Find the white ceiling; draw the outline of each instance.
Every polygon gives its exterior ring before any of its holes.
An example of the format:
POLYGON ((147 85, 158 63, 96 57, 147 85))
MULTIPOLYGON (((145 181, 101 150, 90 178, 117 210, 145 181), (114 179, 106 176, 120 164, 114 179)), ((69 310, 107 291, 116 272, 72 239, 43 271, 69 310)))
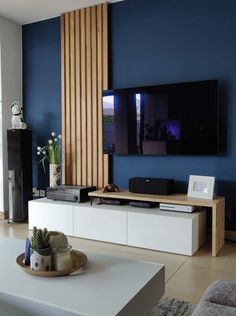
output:
POLYGON ((109 2, 113 2, 124 1, 122 0, 112 0, 108 1, 104 0, 0 0, 0 16, 5 17, 20 24, 26 24, 58 16, 62 13, 81 8, 96 5, 100 3, 109 2))

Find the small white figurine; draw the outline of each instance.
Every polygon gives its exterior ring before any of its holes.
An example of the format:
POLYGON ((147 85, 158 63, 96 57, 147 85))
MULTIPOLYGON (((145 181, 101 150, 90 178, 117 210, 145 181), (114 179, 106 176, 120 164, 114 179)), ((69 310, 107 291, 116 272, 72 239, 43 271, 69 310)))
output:
POLYGON ((12 116, 11 122, 12 124, 12 129, 26 129, 27 127, 27 126, 23 119, 23 106, 18 102, 16 101, 15 100, 11 106, 12 116))

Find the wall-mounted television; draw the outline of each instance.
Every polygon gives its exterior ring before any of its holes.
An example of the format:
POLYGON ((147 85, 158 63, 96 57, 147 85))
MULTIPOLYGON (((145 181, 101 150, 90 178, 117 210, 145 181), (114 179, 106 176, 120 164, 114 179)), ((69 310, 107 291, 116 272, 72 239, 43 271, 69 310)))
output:
POLYGON ((103 139, 104 153, 122 155, 217 155, 219 152, 219 135, 218 84, 217 80, 203 81, 149 86, 109 90, 103 91, 103 139))

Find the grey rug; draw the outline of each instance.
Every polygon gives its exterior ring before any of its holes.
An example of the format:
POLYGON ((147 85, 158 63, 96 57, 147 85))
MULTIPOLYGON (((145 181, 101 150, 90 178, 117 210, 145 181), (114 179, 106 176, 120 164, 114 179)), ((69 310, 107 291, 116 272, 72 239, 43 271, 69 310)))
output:
POLYGON ((185 301, 181 301, 167 297, 162 297, 158 304, 154 306, 150 314, 150 316, 188 316, 192 315, 193 311, 196 306, 196 305, 185 301))

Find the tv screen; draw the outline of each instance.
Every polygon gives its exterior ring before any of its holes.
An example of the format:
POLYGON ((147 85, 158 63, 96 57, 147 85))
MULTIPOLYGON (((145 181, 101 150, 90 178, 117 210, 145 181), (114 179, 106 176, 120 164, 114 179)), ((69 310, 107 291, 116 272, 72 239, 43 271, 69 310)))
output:
POLYGON ((211 80, 207 81, 203 81, 152 86, 109 90, 103 91, 103 137, 104 153, 123 155, 212 155, 218 154, 218 85, 217 80, 211 80))

